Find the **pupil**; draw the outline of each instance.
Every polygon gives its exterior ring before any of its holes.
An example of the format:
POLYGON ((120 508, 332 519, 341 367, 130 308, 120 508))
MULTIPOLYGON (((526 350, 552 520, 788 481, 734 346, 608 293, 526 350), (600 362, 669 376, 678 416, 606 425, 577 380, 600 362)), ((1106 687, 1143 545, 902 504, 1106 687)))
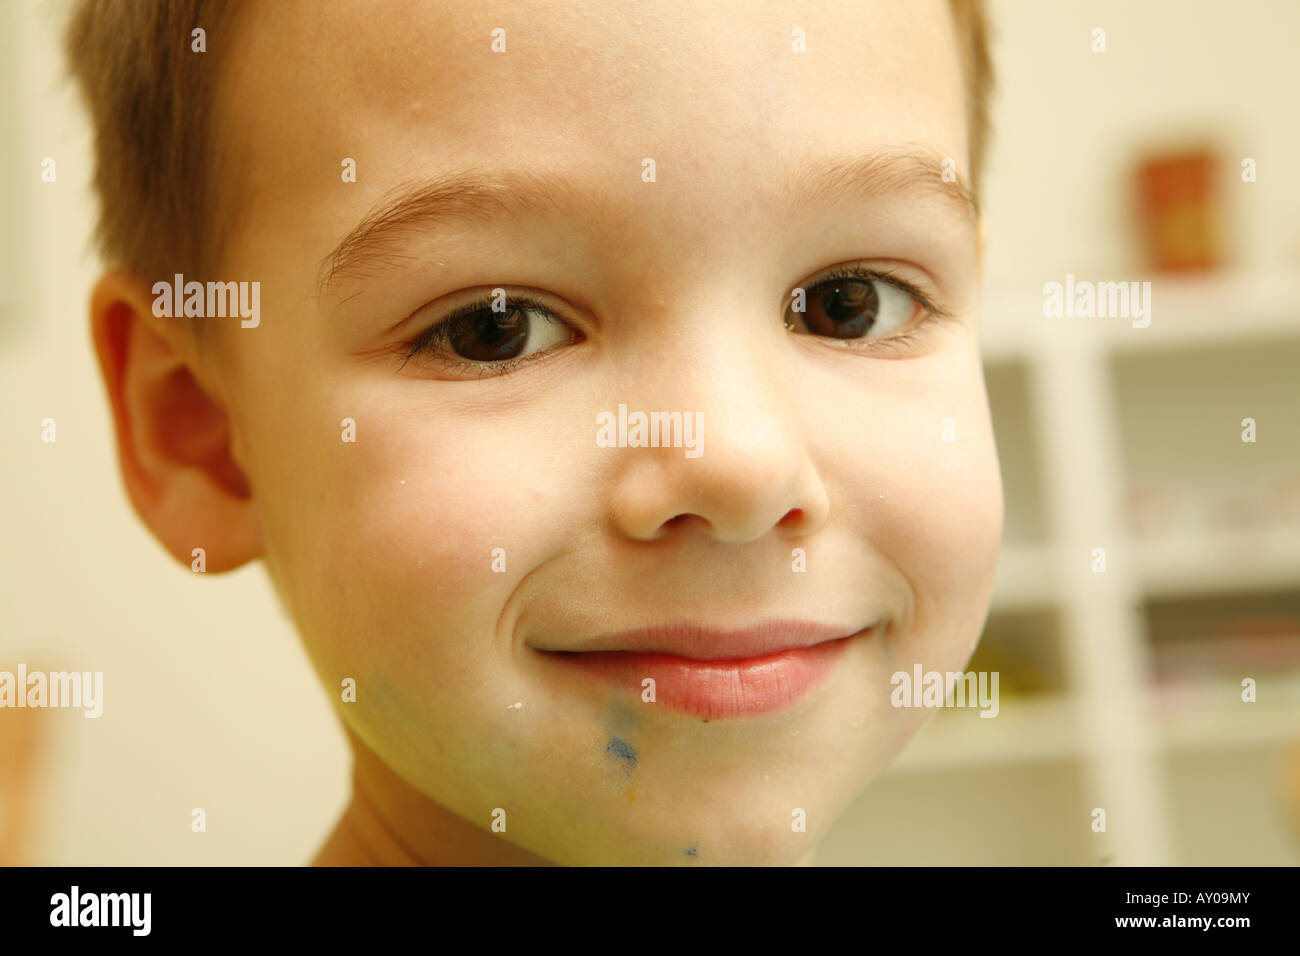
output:
POLYGON ((879 299, 874 283, 858 280, 845 280, 830 286, 830 290, 820 298, 820 314, 810 314, 806 319, 811 331, 837 338, 855 338, 866 334, 875 323, 879 308, 879 299))
POLYGON ((468 322, 458 323, 459 327, 452 332, 451 345, 458 354, 471 360, 489 362, 513 358, 522 350, 528 339, 528 323, 523 309, 512 308, 504 312, 494 312, 490 309, 483 309, 473 315, 468 322))
POLYGON ((877 296, 873 285, 860 282, 853 282, 850 287, 837 286, 825 297, 823 305, 828 317, 837 322, 843 322, 852 318, 865 309, 875 310, 877 296))

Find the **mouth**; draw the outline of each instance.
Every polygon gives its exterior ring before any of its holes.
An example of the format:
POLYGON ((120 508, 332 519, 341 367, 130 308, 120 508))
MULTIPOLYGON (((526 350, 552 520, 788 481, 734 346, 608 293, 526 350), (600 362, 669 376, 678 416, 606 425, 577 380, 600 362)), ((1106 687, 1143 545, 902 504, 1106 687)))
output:
POLYGON ((634 695, 645 706, 659 706, 705 720, 751 717, 780 711, 805 697, 825 681, 852 641, 875 633, 880 622, 846 636, 843 630, 806 622, 775 622, 742 631, 720 632, 675 625, 599 637, 586 643, 581 650, 556 650, 533 647, 572 677, 613 687, 634 695))

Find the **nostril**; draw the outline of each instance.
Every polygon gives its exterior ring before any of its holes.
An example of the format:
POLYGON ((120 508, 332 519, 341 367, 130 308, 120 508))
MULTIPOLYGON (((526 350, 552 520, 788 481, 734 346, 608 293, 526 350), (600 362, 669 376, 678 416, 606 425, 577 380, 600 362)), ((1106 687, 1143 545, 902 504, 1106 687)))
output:
POLYGON ((682 513, 664 522, 661 528, 661 535, 671 533, 676 534, 685 533, 685 529, 697 526, 700 532, 709 533, 715 531, 712 523, 701 515, 690 513, 682 513))

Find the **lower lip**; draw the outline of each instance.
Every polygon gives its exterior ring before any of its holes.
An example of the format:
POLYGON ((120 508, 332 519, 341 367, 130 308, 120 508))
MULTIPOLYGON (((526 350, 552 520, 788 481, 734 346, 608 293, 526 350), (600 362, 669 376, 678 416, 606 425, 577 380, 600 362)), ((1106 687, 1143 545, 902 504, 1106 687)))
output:
POLYGON ((655 703, 705 720, 756 716, 781 710, 804 697, 825 681, 855 635, 803 648, 792 649, 749 659, 705 661, 664 654, 624 652, 595 652, 547 653, 551 657, 644 698, 646 677, 654 679, 655 703))

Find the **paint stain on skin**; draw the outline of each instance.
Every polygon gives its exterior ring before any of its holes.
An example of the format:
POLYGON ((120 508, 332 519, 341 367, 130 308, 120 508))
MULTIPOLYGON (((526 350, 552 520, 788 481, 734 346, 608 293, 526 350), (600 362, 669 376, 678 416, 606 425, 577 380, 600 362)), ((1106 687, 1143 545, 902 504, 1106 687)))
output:
POLYGON ((635 771, 637 764, 637 756, 635 748, 629 742, 617 737, 610 737, 604 751, 613 758, 627 775, 631 775, 635 771))
POLYGON ((633 804, 637 797, 637 781, 635 774, 638 764, 637 750, 630 740, 637 728, 639 722, 634 712, 620 701, 615 701, 608 716, 607 728, 608 740, 605 749, 605 753, 621 771, 626 784, 623 794, 627 804, 633 804))
POLYGON ((372 697, 378 702, 370 705, 385 722, 403 729, 419 728, 421 735, 427 737, 436 747, 439 753, 445 752, 440 734, 430 734, 425 730, 428 720, 426 712, 413 700, 404 695, 383 674, 375 673, 366 678, 364 682, 358 681, 358 699, 361 694, 360 688, 365 687, 368 692, 367 704, 372 697))
POLYGON ((698 857, 698 845, 692 845, 683 852, 687 857, 694 858, 698 857))

